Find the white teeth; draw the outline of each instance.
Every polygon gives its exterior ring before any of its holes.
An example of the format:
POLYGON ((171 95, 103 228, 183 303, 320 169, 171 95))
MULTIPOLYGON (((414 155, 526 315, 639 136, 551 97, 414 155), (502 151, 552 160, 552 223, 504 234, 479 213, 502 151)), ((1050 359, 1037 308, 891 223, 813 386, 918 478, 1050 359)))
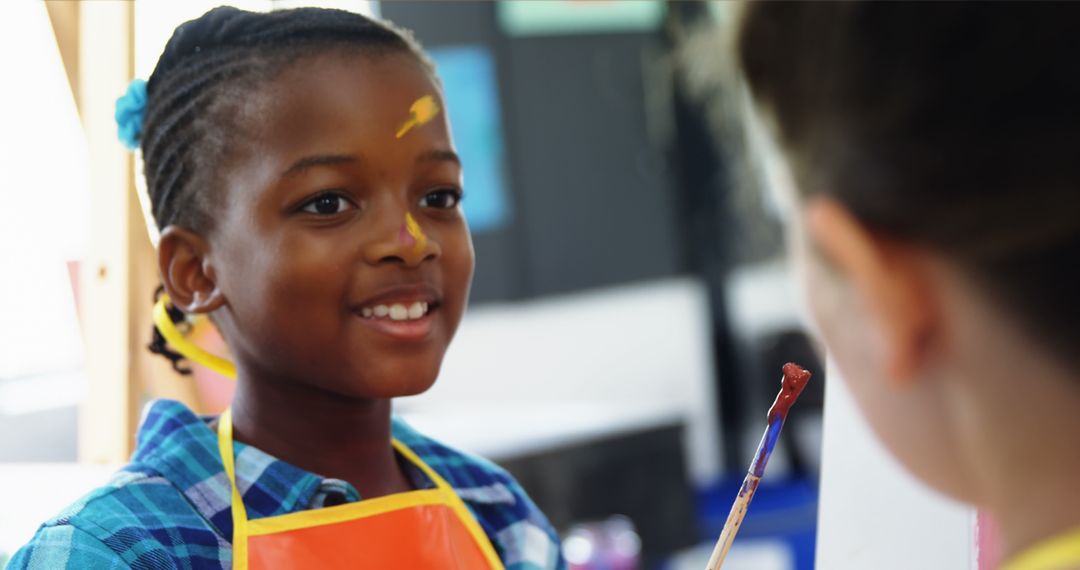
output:
POLYGON ((389 306, 380 304, 373 307, 363 307, 360 311, 363 318, 388 318, 395 321, 414 320, 422 318, 429 312, 430 305, 426 302, 417 301, 409 305, 399 303, 390 305, 389 306))
POLYGON ((406 320, 409 316, 409 311, 404 305, 400 304, 395 304, 390 307, 389 311, 389 315, 391 320, 399 321, 406 320))

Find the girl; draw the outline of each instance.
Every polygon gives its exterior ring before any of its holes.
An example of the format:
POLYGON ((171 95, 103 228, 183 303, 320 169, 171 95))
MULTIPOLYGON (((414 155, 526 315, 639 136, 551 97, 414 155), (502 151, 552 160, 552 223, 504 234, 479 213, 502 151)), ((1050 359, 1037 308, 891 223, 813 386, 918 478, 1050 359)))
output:
POLYGON ((1080 44, 1078 4, 943 3, 754 3, 742 19, 738 51, 750 88, 790 169, 775 180, 795 185, 799 211, 794 232, 814 318, 824 341, 877 435, 908 469, 937 489, 991 511, 1001 525, 1009 570, 1080 568, 1080 444, 1080 372, 1073 362, 1080 339, 1080 163, 1075 155, 1080 147, 1080 44))
MULTIPOLYGON (((473 268, 473 249, 461 210, 461 165, 455 153, 434 67, 409 34, 388 24, 343 11, 310 8, 256 14, 222 6, 176 28, 142 94, 137 87, 117 106, 121 132, 141 146, 153 215, 160 230, 159 270, 173 313, 210 316, 235 358, 236 394, 231 409, 218 419, 202 420, 178 402, 152 403, 140 428, 133 460, 111 481, 48 522, 11 562, 12 568, 486 568, 563 568, 555 531, 511 477, 492 464, 442 446, 391 418, 391 398, 421 393, 431 387, 466 304, 473 268)), ((167 318, 158 322, 175 347, 185 344, 167 318)))

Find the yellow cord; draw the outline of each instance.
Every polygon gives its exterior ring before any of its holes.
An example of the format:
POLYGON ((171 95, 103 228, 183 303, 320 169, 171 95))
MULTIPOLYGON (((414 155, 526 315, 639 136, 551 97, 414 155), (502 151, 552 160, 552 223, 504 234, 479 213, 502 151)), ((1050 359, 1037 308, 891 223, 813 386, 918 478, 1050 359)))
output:
POLYGON ((218 422, 218 438, 219 450, 231 489, 231 511, 233 522, 232 551, 232 569, 237 570, 248 570, 248 519, 236 478, 233 449, 232 422, 231 406, 220 415, 218 422))
POLYGON ((153 321, 169 345, 179 353, 189 360, 202 365, 220 374, 236 380, 236 367, 231 361, 203 350, 183 335, 176 327, 169 315, 166 307, 169 302, 168 294, 162 294, 153 310, 153 321))

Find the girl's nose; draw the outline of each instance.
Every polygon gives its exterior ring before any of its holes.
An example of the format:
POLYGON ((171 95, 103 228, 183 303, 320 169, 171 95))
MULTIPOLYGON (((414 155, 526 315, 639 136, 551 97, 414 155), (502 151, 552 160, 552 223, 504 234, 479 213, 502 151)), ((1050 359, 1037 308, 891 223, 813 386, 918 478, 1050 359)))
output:
POLYGON ((387 213, 387 218, 397 222, 380 224, 376 234, 366 247, 364 253, 367 262, 374 265, 390 263, 413 267, 419 266, 423 261, 440 257, 441 249, 436 239, 428 233, 421 218, 416 217, 406 210, 393 214, 387 213))

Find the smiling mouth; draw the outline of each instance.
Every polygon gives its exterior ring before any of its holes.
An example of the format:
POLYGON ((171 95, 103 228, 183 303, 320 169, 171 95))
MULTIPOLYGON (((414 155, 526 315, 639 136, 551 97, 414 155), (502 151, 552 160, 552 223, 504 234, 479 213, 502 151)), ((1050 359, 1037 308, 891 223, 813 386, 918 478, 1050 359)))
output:
POLYGON ((436 303, 420 301, 409 303, 377 304, 360 308, 359 313, 361 318, 371 320, 413 321, 422 319, 437 307, 436 303))
POLYGON ((435 330, 435 312, 440 307, 438 303, 428 300, 403 300, 398 302, 389 302, 366 305, 353 311, 360 321, 372 330, 393 340, 403 342, 422 342, 430 339, 435 330))
POLYGON ((418 285, 402 286, 387 289, 356 304, 351 307, 352 314, 370 330, 382 336, 396 341, 413 342, 425 342, 433 338, 437 328, 438 314, 441 304, 438 290, 423 284, 418 285))

